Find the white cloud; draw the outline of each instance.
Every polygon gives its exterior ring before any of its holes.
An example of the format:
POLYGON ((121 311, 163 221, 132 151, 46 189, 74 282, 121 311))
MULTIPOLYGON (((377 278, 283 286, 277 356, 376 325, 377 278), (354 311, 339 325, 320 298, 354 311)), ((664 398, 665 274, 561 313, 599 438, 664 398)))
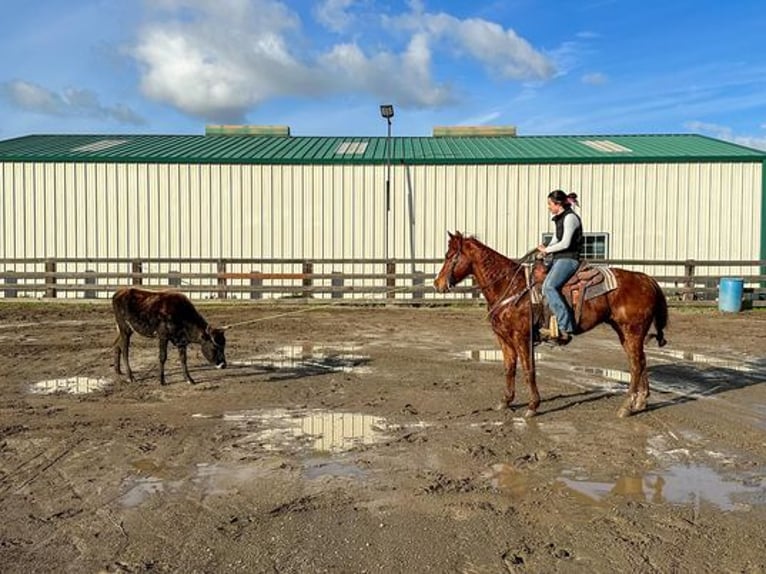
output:
POLYGON ((766 150, 766 136, 750 136, 736 135, 730 127, 698 121, 690 121, 684 125, 689 130, 709 135, 713 137, 741 145, 762 150, 766 150))
POLYGON ((335 32, 342 32, 348 29, 353 22, 354 18, 347 10, 354 4, 354 0, 325 0, 316 4, 314 10, 314 14, 318 22, 335 32))
POLYGON ((590 73, 583 75, 581 79, 582 83, 589 85, 603 85, 607 83, 608 79, 605 74, 596 72, 597 73, 590 73))
POLYGON ((549 79, 556 73, 556 67, 550 59, 535 49, 512 29, 505 29, 498 24, 480 18, 471 18, 462 20, 442 12, 437 14, 423 12, 420 3, 412 3, 413 12, 392 20, 404 29, 423 30, 428 34, 429 39, 441 41, 451 45, 461 53, 466 53, 484 65, 492 73, 496 73, 505 78, 516 80, 541 79, 549 79))
MULTIPOLYGON (((189 115, 226 122, 243 121, 249 109, 277 97, 315 97, 343 93, 367 93, 403 106, 432 107, 454 101, 453 88, 434 79, 435 59, 447 56, 433 51, 443 43, 451 43, 458 51, 482 63, 491 73, 513 80, 550 78, 555 71, 552 63, 512 30, 480 19, 460 20, 449 15, 424 13, 420 5, 413 2, 410 15, 396 18, 399 28, 389 29, 390 20, 376 16, 371 19, 379 28, 373 31, 378 35, 394 34, 390 43, 378 39, 379 45, 398 45, 402 29, 411 34, 401 50, 373 48, 349 39, 317 47, 312 42, 322 42, 322 37, 304 37, 299 15, 277 0, 223 0, 215 4, 202 0, 161 0, 151 20, 141 31, 131 54, 140 63, 142 91, 153 100, 167 103, 189 115)), ((325 0, 314 8, 313 16, 322 24, 339 33, 347 30, 352 18, 353 0, 325 0)))
POLYGON ((122 124, 143 125, 146 121, 126 105, 120 104, 111 107, 102 105, 95 93, 89 90, 74 88, 68 88, 61 94, 52 91, 33 83, 20 80, 16 80, 0 84, 0 96, 15 107, 27 111, 44 115, 63 117, 74 117, 72 116, 110 119, 122 124))
POLYGON ((25 110, 48 115, 63 115, 65 107, 61 97, 56 94, 37 85, 19 80, 2 83, 2 91, 0 92, 5 99, 17 107, 25 110))
POLYGON ((502 117, 502 113, 498 111, 493 111, 491 112, 487 112, 483 114, 467 118, 457 123, 457 125, 475 126, 476 125, 485 125, 492 124, 496 120, 501 117, 502 117))

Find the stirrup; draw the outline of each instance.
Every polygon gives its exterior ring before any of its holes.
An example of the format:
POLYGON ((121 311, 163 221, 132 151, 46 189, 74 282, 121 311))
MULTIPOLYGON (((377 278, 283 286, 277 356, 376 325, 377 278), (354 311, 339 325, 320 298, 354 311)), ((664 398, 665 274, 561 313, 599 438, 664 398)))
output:
POLYGON ((540 328, 539 332, 542 340, 546 342, 554 343, 562 346, 568 344, 573 338, 571 334, 567 332, 559 330, 555 316, 551 316, 550 319, 548 328, 540 328))

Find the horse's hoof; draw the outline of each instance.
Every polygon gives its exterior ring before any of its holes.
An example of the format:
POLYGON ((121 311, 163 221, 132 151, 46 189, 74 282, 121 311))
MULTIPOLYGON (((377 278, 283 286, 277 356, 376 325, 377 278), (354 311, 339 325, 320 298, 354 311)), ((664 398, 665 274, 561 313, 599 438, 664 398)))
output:
POLYGON ((509 410, 513 410, 513 406, 505 401, 501 401, 495 405, 494 410, 500 411, 509 410))
POLYGON ((632 414, 630 409, 627 407, 622 407, 617 411, 617 416, 620 418, 624 418, 628 417, 632 414))
POLYGON ((531 418, 537 415, 536 411, 529 409, 527 409, 524 414, 524 417, 527 418, 531 418))

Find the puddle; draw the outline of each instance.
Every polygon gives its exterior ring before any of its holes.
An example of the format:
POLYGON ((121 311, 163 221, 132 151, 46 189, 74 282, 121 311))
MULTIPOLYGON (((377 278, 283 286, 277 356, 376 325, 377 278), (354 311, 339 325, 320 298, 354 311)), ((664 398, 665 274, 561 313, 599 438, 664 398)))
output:
MULTIPOLYGON (((169 475, 179 476, 179 468, 169 469, 148 459, 139 459, 129 463, 139 474, 126 477, 122 483, 122 494, 117 501, 125 508, 135 508, 147 502, 157 494, 176 495, 185 487, 190 487, 203 496, 220 496, 250 488, 259 488, 258 481, 277 481, 278 473, 282 471, 281 460, 257 461, 250 463, 197 463, 191 473, 184 471, 186 476, 170 480, 169 475)), ((324 477, 360 479, 366 476, 367 472, 354 464, 336 460, 314 458, 303 461, 302 477, 308 480, 320 479, 324 477)))
POLYGON ((754 373, 762 377, 766 381, 766 369, 763 365, 752 359, 738 359, 715 357, 689 351, 664 349, 660 350, 647 349, 647 355, 657 359, 669 358, 688 362, 706 365, 717 368, 731 370, 748 373, 754 373))
MULTIPOLYGON (((503 363, 503 358, 502 351, 498 349, 481 349, 479 350, 474 350, 464 351, 454 354, 459 358, 476 362, 496 362, 503 363)), ((540 359, 547 354, 536 347, 535 352, 535 358, 540 359)))
POLYGON ((34 394, 53 394, 57 393, 78 394, 87 394, 102 390, 112 382, 106 379, 76 376, 73 377, 45 380, 30 385, 30 392, 34 394))
POLYGON ((359 347, 354 345, 328 346, 317 346, 308 343, 301 345, 293 345, 280 347, 272 353, 255 357, 251 359, 242 361, 233 361, 229 364, 236 366, 253 366, 276 372, 272 378, 293 378, 297 376, 308 376, 325 374, 330 372, 359 373, 368 373, 372 370, 367 366, 370 357, 358 353, 359 347))
POLYGON ((339 461, 329 460, 310 459, 304 463, 305 465, 304 476, 308 479, 312 480, 328 476, 332 477, 355 478, 355 479, 362 478, 367 474, 364 470, 353 464, 339 461))
POLYGON ((232 465, 200 463, 196 465, 192 475, 181 479, 171 480, 166 477, 170 470, 147 459, 141 459, 130 463, 141 474, 127 477, 122 483, 123 495, 118 499, 122 506, 128 508, 134 508, 146 502, 152 497, 159 494, 174 494, 180 491, 182 487, 190 484, 197 487, 205 496, 226 494, 247 485, 251 484, 254 479, 267 476, 270 470, 254 465, 232 465))
POLYGON ((484 473, 483 478, 488 479, 492 487, 519 499, 528 493, 530 485, 530 479, 529 475, 510 464, 500 463, 492 466, 488 472, 484 473))
POLYGON ((297 410, 275 409, 271 410, 245 411, 223 414, 224 421, 240 423, 248 428, 257 427, 257 430, 239 442, 246 442, 266 450, 276 451, 310 449, 322 452, 342 452, 350 450, 360 445, 370 445, 388 439, 386 432, 400 427, 388 424, 384 418, 363 414, 334 412, 317 410, 297 410))
MULTIPOLYGON (((739 362, 737 371, 742 372, 748 372, 747 376, 732 377, 731 368, 718 367, 699 369, 678 364, 649 365, 649 380, 651 388, 658 391, 693 397, 702 397, 715 394, 727 390, 758 383, 766 380, 766 373, 752 369, 739 362)), ((630 381, 630 373, 626 370, 591 367, 571 366, 570 370, 584 375, 597 377, 623 384, 604 384, 600 382, 596 386, 612 391, 624 391, 626 386, 630 381)))
POLYGON ((119 499, 120 504, 126 508, 134 508, 144 503, 154 494, 165 492, 166 487, 164 479, 156 477, 151 476, 147 477, 130 477, 123 482, 124 493, 119 499))
POLYGON ((693 504, 697 507, 703 500, 725 511, 748 510, 751 506, 766 504, 766 489, 761 485, 762 479, 756 476, 734 480, 726 479, 709 467, 701 465, 679 465, 671 466, 665 470, 651 473, 641 476, 622 476, 613 482, 600 482, 562 476, 558 481, 585 502, 599 504, 611 497, 621 497, 661 504, 693 504))
MULTIPOLYGON (((749 510, 752 506, 766 504, 766 490, 762 484, 763 478, 755 476, 747 479, 727 480, 710 468, 702 465, 674 465, 662 471, 648 473, 642 476, 622 475, 613 482, 592 481, 576 476, 574 471, 569 471, 557 479, 556 484, 586 504, 600 506, 615 498, 631 499, 659 504, 691 504, 698 508, 702 500, 724 511, 749 510)), ((530 492, 533 476, 527 471, 519 469, 510 464, 494 464, 483 476, 493 487, 515 498, 521 498, 530 492)))

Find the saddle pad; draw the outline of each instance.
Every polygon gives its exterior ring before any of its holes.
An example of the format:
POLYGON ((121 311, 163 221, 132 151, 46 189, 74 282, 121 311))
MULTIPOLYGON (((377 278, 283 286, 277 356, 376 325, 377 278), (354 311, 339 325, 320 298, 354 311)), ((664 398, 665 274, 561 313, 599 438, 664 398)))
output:
POLYGON ((588 286, 585 292, 585 300, 589 300, 596 297, 605 294, 617 288, 617 280, 611 268, 604 265, 591 265, 590 267, 598 270, 603 275, 604 279, 603 281, 595 285, 588 286))

